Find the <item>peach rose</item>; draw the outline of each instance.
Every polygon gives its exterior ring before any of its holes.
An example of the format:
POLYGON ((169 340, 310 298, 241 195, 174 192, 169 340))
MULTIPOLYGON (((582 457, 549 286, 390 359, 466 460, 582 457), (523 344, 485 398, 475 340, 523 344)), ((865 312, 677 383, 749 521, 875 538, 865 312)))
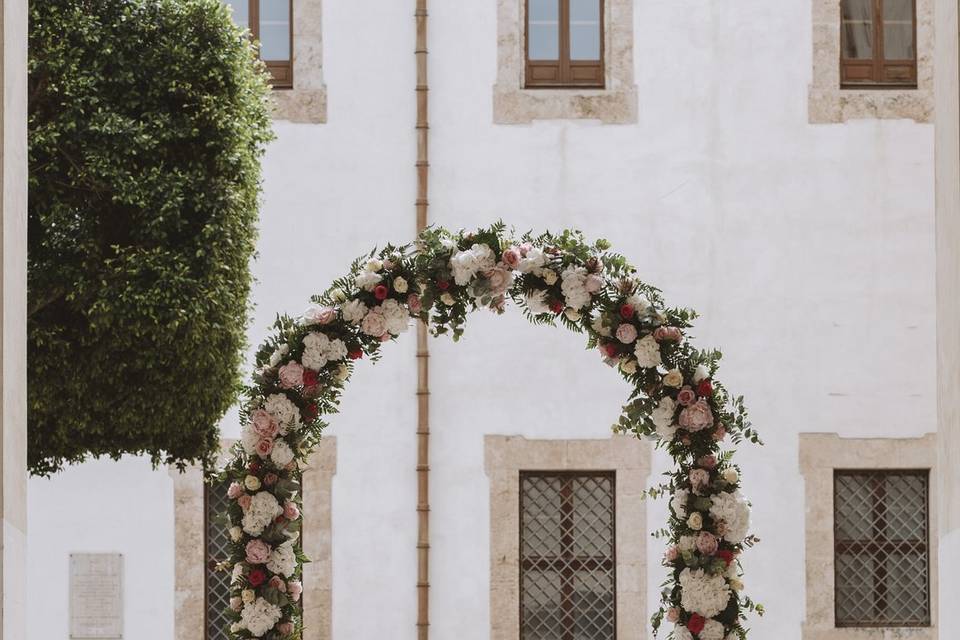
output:
POLYGON ((422 304, 420 298, 417 294, 410 294, 407 299, 407 303, 410 313, 414 315, 419 315, 422 310, 422 304))
POLYGON ((241 485, 237 482, 232 482, 228 488, 227 495, 229 499, 236 499, 243 495, 243 489, 241 485))
POLYGON ((277 625, 276 629, 279 634, 283 637, 289 636, 293 633, 294 629, 293 623, 288 621, 277 625))
POLYGON ((628 323, 623 323, 617 328, 616 335, 617 339, 622 343, 629 344, 635 341, 638 335, 635 325, 628 323))
POLYGON ((694 493, 700 493, 705 487, 709 486, 710 480, 710 473, 704 469, 697 468, 690 470, 689 477, 694 493))
POLYGON ((682 333, 680 329, 676 327, 661 326, 656 328, 653 333, 654 339, 660 342, 669 341, 678 342, 682 337, 682 333))
POLYGON ((246 494, 239 497, 237 501, 239 506, 245 511, 250 507, 252 501, 252 497, 248 494, 246 494))
POLYGON ((689 431, 694 432, 710 427, 713 423, 713 414, 708 404, 702 398, 695 403, 683 409, 680 414, 679 423, 681 427, 689 431))
POLYGON ((299 598, 303 590, 301 581, 291 581, 287 583, 287 591, 293 601, 296 602, 299 598))
POLYGON ((283 579, 278 576, 273 576, 270 580, 268 584, 271 587, 277 590, 282 592, 286 592, 286 584, 283 579))
POLYGON ((333 307, 326 306, 322 307, 312 307, 304 313, 304 319, 306 324, 309 325, 315 324, 324 325, 330 324, 336 317, 337 310, 333 307))
POLYGON ((678 621, 680 616, 679 609, 672 607, 667 610, 666 617, 669 622, 674 623, 678 621))
POLYGON ((588 274, 584 281, 584 288, 589 293, 594 294, 602 289, 604 282, 602 278, 595 274, 588 274))
POLYGON ((295 503, 291 501, 287 501, 284 506, 284 515, 287 519, 292 521, 298 519, 300 516, 300 512, 298 507, 295 503))
POLYGON ((715 554, 718 548, 718 539, 712 534, 703 530, 697 537, 696 542, 697 549, 704 555, 711 555, 715 554))
POLYGON ((257 443, 256 448, 256 452, 260 457, 265 458, 269 456, 273 449, 274 444, 272 438, 261 438, 257 443))
POLYGON ((271 547, 259 539, 253 539, 247 543, 245 548, 246 556, 246 561, 251 564, 264 564, 270 559, 271 553, 271 547))
POLYGON ((512 269, 516 269, 519 265, 521 259, 520 250, 511 246, 503 252, 502 259, 507 266, 512 269))
POLYGON ((279 375, 280 385, 284 388, 291 389, 302 385, 303 379, 304 369, 302 365, 296 362, 290 362, 281 367, 279 371, 279 375))
POLYGON ((254 431, 260 436, 266 438, 272 438, 276 436, 279 431, 279 425, 274 417, 270 413, 263 409, 258 409, 251 415, 251 423, 254 431))

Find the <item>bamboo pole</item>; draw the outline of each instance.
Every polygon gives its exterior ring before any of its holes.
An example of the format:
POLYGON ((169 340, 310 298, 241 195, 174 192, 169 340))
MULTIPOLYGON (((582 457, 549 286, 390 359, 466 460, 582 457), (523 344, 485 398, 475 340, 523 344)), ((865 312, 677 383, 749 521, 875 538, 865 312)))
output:
MULTIPOLYGON (((417 467, 417 556, 417 640, 428 640, 429 636, 429 465, 429 355, 427 325, 421 321, 417 327, 417 467)), ((416 87, 417 107, 416 124, 417 154, 416 165, 417 175, 416 228, 418 234, 426 228, 428 217, 428 133, 427 18, 427 0, 416 0, 416 87)))

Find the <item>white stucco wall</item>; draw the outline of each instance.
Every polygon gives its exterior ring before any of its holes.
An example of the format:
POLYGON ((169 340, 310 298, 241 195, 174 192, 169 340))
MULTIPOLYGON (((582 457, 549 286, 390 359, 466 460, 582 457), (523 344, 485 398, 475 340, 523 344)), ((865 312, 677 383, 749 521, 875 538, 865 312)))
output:
MULTIPOLYGON (((493 125, 491 93, 496 74, 495 3, 434 3, 430 10, 431 221, 450 227, 474 227, 501 217, 521 230, 572 227, 612 240, 673 303, 693 306, 703 314, 696 331, 700 344, 724 348, 723 380, 744 395, 768 445, 740 455, 755 506, 756 532, 765 542, 747 555, 747 585, 772 613, 751 623, 757 638, 799 639, 803 615, 803 495, 797 460, 798 431, 836 431, 849 436, 912 436, 935 430, 933 128, 908 121, 859 121, 843 125, 808 125, 806 112, 811 42, 809 0, 705 3, 682 1, 636 3, 634 52, 640 116, 634 126, 561 121, 514 126, 493 125)), ((252 341, 258 342, 276 311, 300 312, 311 294, 342 273, 353 257, 387 241, 405 241, 414 235, 414 76, 412 3, 324 3, 324 75, 329 98, 327 125, 276 124, 278 138, 268 153, 252 341)), ((625 385, 573 334, 530 326, 516 313, 497 318, 483 311, 472 319, 463 342, 432 341, 432 637, 479 640, 489 637, 487 479, 483 472, 483 434, 494 433, 546 438, 604 437, 627 393, 625 385)), ((411 332, 375 367, 359 367, 334 427, 340 455, 333 490, 334 638, 354 640, 415 638, 415 341, 411 332)), ((150 598, 159 603, 154 617, 128 609, 129 638, 165 640, 172 636, 172 490, 167 473, 129 462, 91 464, 31 486, 31 611, 44 619, 28 640, 65 638, 66 554, 79 545, 128 553, 128 599, 150 598), (124 530, 89 515, 91 498, 101 510, 140 493, 161 501, 131 500, 124 530), (158 567, 151 579, 134 582, 137 563, 158 567)), ((647 520, 653 529, 665 519, 665 505, 653 503, 647 520)), ((652 599, 663 576, 656 571, 647 576, 652 599)), ((650 542, 651 566, 658 566, 659 544, 650 542)), ((224 434, 237 433, 232 415, 224 434)))

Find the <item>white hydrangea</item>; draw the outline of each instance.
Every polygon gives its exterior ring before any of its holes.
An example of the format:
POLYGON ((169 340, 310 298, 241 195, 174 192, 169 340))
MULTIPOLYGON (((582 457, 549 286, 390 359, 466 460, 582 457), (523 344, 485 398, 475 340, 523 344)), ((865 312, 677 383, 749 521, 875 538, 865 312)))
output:
POLYGON ((365 270, 356 276, 355 282, 358 287, 371 292, 375 287, 378 284, 382 281, 382 277, 380 274, 365 270))
POLYGON ((242 524, 243 530, 251 536, 260 536, 265 528, 276 518, 283 513, 283 509, 275 497, 267 491, 260 491, 252 497, 250 506, 243 515, 242 524))
POLYGON ((525 300, 527 306, 531 313, 537 315, 550 312, 550 309, 547 303, 547 292, 542 290, 536 290, 526 296, 525 300))
POLYGON ((585 268, 570 265, 561 274, 562 281, 561 288, 567 306, 576 309, 581 309, 591 303, 591 296, 585 287, 585 283, 587 272, 585 268))
POLYGON ((449 263, 457 285, 463 286, 469 283, 477 273, 491 269, 495 266, 495 255, 492 249, 486 244, 474 244, 471 249, 454 253, 451 257, 449 263))
POLYGON ((739 491, 732 493, 724 492, 711 496, 712 505, 709 512, 714 521, 721 520, 725 525, 724 539, 733 544, 741 544, 749 532, 750 522, 750 508, 746 501, 739 491))
POLYGON ((691 552, 695 550, 696 546, 696 537, 691 535, 680 536, 680 538, 678 541, 678 547, 681 552, 691 552))
POLYGON ((644 296, 635 294, 630 296, 626 299, 626 303, 632 306, 637 316, 643 315, 651 306, 651 302, 644 296))
POLYGON ((685 519, 687 516, 687 504, 689 497, 689 491, 685 489, 677 489, 670 502, 670 507, 678 518, 685 519))
POLYGON ((355 325, 360 323, 367 313, 368 309, 366 305, 362 301, 354 299, 345 304, 342 308, 341 312, 344 320, 355 325))
POLYGON ((288 578, 294 574, 296 567, 296 557, 292 545, 292 541, 281 545, 274 549, 266 565, 268 570, 276 574, 282 575, 288 578))
POLYGON ((651 414, 651 419, 656 428, 656 432, 665 440, 671 440, 676 432, 676 427, 674 424, 674 418, 676 407, 676 402, 669 396, 664 396, 659 402, 657 407, 651 414))
POLYGON ((409 327, 410 317, 408 312, 397 300, 389 299, 383 302, 380 306, 380 310, 386 321, 387 331, 395 336, 406 331, 409 327))
POLYGON ((241 617, 240 624, 242 628, 246 628, 253 636, 258 638, 262 637, 274 627, 280 620, 282 616, 282 612, 279 606, 272 604, 263 598, 257 598, 254 602, 244 607, 241 613, 241 617))
POLYGON ((638 361, 639 366, 646 368, 653 368, 659 366, 662 362, 659 344, 652 335, 648 335, 637 341, 634 351, 638 361))
POLYGON ((296 405, 284 394, 271 394, 266 400, 264 404, 264 409, 275 417, 282 427, 297 426, 300 422, 300 412, 296 405))
POLYGON ((311 332, 304 337, 304 352, 301 359, 304 367, 318 371, 331 361, 341 360, 347 356, 347 349, 342 340, 336 339, 330 340, 325 334, 318 332, 311 332))
POLYGON ((293 461, 294 457, 294 453, 290 446, 283 440, 276 440, 274 444, 270 457, 274 464, 281 468, 285 467, 293 461))
POLYGON ((674 640, 694 640, 692 633, 685 626, 681 625, 676 625, 674 628, 674 640))
POLYGON ((247 455, 254 455, 256 452, 256 447, 261 437, 254 430, 252 424, 248 422, 241 427, 241 444, 247 455))
POLYGON ((546 265, 547 261, 546 256, 541 249, 534 247, 527 251, 526 255, 519 261, 518 270, 522 273, 528 273, 537 271, 546 265))
POLYGON ((693 570, 686 568, 680 573, 679 580, 682 592, 681 599, 682 607, 687 611, 696 613, 706 618, 710 618, 722 612, 727 606, 730 596, 730 589, 724 576, 707 574, 703 569, 693 570))
POLYGON ((725 629, 722 623, 716 620, 710 619, 705 622, 705 626, 699 635, 699 640, 724 640, 725 629))

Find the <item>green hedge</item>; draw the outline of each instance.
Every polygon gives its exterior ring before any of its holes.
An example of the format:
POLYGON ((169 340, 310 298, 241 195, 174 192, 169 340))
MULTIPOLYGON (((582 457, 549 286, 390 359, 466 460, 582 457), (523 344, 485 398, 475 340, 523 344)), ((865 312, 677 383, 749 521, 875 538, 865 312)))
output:
POLYGON ((232 23, 220 0, 34 0, 31 4, 29 79, 29 461, 32 473, 45 475, 92 455, 149 454, 156 463, 187 463, 203 457, 217 447, 217 423, 236 397, 249 310, 250 262, 254 251, 260 186, 260 159, 271 136, 266 75, 250 43, 232 23))

